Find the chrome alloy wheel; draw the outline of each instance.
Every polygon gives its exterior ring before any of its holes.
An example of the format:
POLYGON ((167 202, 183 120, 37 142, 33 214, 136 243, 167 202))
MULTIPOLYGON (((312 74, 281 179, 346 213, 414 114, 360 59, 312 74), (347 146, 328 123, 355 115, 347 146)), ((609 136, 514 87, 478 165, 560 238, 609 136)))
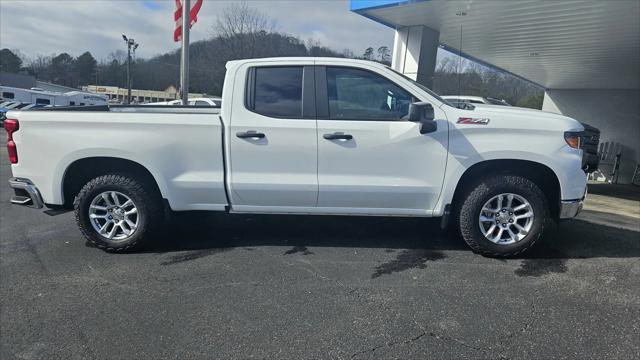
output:
POLYGON ((493 197, 484 204, 480 212, 479 219, 479 226, 485 238, 494 243, 501 245, 513 244, 522 240, 530 232, 534 219, 534 213, 531 204, 523 197, 519 195, 511 193, 504 193, 493 197))
POLYGON ((135 204, 128 196, 116 191, 107 191, 99 194, 93 199, 89 207, 89 215, 90 221, 95 231, 101 236, 111 240, 120 241, 125 240, 134 234, 140 221, 140 217, 138 214, 138 210, 135 204))

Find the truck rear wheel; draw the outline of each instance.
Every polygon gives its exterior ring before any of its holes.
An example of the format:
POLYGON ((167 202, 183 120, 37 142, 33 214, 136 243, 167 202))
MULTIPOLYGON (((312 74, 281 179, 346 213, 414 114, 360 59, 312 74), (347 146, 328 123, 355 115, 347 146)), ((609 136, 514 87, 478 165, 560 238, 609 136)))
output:
POLYGON ((160 198, 150 186, 136 176, 121 174, 110 174, 97 177, 91 180, 84 186, 76 197, 74 203, 76 221, 82 233, 87 240, 99 248, 109 251, 125 251, 138 248, 148 240, 152 234, 162 223, 163 218, 162 203, 160 198))
POLYGON ((459 226, 463 239, 473 250, 486 256, 503 257, 515 256, 523 253, 529 249, 541 238, 548 215, 548 210, 545 196, 538 186, 529 179, 513 175, 503 175, 484 178, 477 183, 469 193, 460 207, 459 220, 459 226))

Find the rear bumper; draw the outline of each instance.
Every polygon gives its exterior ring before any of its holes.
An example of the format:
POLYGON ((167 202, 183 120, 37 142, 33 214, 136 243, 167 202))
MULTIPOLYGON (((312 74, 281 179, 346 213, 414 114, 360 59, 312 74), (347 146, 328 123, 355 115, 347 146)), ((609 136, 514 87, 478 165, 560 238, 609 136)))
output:
POLYGON ((43 208, 44 205, 42 197, 38 189, 29 179, 13 177, 9 179, 9 186, 14 190, 14 194, 10 200, 12 204, 26 206, 38 209, 43 208))

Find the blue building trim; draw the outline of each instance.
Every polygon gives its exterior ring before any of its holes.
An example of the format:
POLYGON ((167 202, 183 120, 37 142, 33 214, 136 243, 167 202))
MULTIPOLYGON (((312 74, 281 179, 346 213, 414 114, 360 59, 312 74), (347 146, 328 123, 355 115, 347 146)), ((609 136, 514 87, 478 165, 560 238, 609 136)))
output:
POLYGON ((351 0, 350 6, 350 10, 357 13, 374 21, 380 23, 393 29, 398 27, 394 24, 389 23, 377 17, 366 12, 372 10, 399 6, 418 2, 431 1, 429 0, 351 0))
POLYGON ((369 10, 382 8, 398 6, 417 2, 430 1, 428 0, 351 0, 350 10, 356 12, 364 10, 369 10))

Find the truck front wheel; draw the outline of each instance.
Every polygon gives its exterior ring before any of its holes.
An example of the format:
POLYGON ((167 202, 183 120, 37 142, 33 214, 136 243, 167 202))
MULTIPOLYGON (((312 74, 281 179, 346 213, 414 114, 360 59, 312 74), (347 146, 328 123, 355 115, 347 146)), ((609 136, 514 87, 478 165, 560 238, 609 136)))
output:
POLYGON ((535 183, 526 178, 513 175, 500 175, 485 178, 479 181, 468 194, 460 207, 459 220, 460 231, 464 240, 473 250, 486 256, 505 257, 515 256, 523 253, 529 249, 541 238, 548 215, 548 210, 545 195, 535 183))
POLYGON ((161 198, 153 191, 153 188, 135 176, 123 174, 110 174, 97 177, 85 184, 75 199, 74 204, 76 221, 82 233, 87 240, 99 248, 109 251, 125 251, 140 247, 162 223, 163 215, 161 198))

